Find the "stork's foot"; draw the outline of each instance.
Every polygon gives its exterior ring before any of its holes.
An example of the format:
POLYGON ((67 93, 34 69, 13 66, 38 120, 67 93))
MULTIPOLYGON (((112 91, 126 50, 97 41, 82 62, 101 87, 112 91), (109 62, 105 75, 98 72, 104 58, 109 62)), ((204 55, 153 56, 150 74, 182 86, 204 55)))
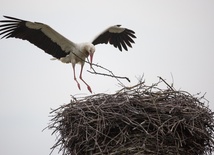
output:
POLYGON ((79 89, 80 91, 81 89, 80 84, 78 82, 77 85, 79 89))
POLYGON ((87 86, 87 90, 88 89, 91 94, 92 92, 92 90, 90 86, 87 86))

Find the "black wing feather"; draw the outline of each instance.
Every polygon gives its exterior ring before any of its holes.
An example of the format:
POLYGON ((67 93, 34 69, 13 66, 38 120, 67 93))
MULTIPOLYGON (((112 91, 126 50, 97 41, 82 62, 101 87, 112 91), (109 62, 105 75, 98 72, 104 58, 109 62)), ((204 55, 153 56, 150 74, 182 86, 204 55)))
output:
POLYGON ((125 42, 124 37, 125 36, 121 36, 120 38, 121 42, 121 44, 126 51, 128 50, 128 49, 125 42))
POLYGON ((0 35, 3 35, 2 39, 3 38, 12 38, 12 37, 21 39, 26 40, 35 45, 54 57, 60 59, 61 57, 65 57, 68 53, 67 53, 64 51, 62 49, 58 44, 54 42, 39 29, 33 29, 26 26, 27 21, 12 17, 7 16, 3 16, 9 20, 1 20, 0 23, 6 23, 1 25, 0 24, 1 29, 0 30, 0 35))
MULTIPOLYGON (((92 44, 96 45, 99 44, 105 43, 105 44, 109 43, 120 50, 121 52, 124 48, 127 52, 128 49, 127 46, 132 47, 131 43, 135 43, 133 39, 134 38, 136 38, 135 33, 134 31, 126 28, 125 27, 124 31, 123 31, 119 33, 114 32, 116 33, 114 33, 109 31, 109 29, 108 29, 105 31, 92 41, 92 44)), ((120 25, 117 25, 117 27, 120 27, 120 25)))

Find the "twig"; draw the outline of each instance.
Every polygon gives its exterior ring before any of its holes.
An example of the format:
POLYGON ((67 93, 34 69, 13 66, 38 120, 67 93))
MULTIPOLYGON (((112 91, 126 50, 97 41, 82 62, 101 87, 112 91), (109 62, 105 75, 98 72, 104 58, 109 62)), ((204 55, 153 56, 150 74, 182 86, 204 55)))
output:
MULTIPOLYGON (((120 83, 123 85, 123 83, 118 79, 126 79, 129 83, 130 81, 131 80, 127 77, 117 76, 113 74, 113 72, 106 68, 102 66, 95 64, 92 63, 92 66, 95 66, 105 70, 109 72, 111 74, 101 73, 98 72, 92 67, 93 72, 92 72, 88 70, 87 71, 92 74, 94 74, 106 76, 112 77, 117 79, 119 82, 120 83)), ((88 63, 90 62, 85 61, 88 63)))
POLYGON ((113 74, 113 72, 107 69, 102 67, 103 66, 98 66, 96 67, 101 67, 101 68, 106 70, 112 74, 112 75, 104 73, 100 73, 93 69, 93 72, 88 70, 87 71, 92 74, 103 75, 103 76, 107 76, 115 78, 121 83, 118 79, 126 79, 129 83, 130 81, 131 80, 127 77, 117 76, 113 74))

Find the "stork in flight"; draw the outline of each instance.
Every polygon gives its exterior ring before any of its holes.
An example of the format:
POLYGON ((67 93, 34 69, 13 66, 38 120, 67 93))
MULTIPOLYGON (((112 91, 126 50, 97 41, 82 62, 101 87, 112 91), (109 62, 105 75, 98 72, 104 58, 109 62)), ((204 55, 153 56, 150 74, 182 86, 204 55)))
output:
POLYGON ((91 87, 83 80, 82 75, 83 68, 86 58, 90 55, 90 64, 92 68, 92 63, 93 57, 95 50, 95 45, 105 43, 105 44, 109 43, 115 47, 122 51, 122 49, 128 50, 127 46, 132 47, 131 43, 135 43, 134 42, 133 38, 136 38, 134 31, 126 28, 120 27, 122 25, 117 25, 109 27, 96 37, 92 42, 80 43, 75 43, 66 38, 57 32, 49 26, 45 24, 37 22, 33 22, 7 16, 3 16, 7 19, 5 20, 0 20, 1 25, 0 26, 0 35, 3 35, 2 38, 13 38, 11 37, 27 40, 31 43, 43 50, 47 53, 53 56, 54 58, 59 60, 64 63, 71 63, 73 69, 74 79, 76 82, 79 89, 81 89, 78 81, 76 77, 75 66, 78 62, 81 66, 79 78, 86 84, 88 90, 92 93, 91 87))

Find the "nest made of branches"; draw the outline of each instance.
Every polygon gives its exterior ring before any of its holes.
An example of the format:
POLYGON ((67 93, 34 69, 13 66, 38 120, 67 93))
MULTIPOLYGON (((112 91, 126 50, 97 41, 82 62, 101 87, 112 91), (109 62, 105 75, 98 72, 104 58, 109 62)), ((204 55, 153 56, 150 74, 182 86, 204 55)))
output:
POLYGON ((151 86, 145 86, 143 82, 135 86, 127 88, 125 87, 115 94, 98 94, 77 99, 73 98, 71 102, 56 109, 51 112, 51 124, 47 127, 57 134, 56 144, 52 148, 53 150, 57 148, 66 155, 108 155, 176 155, 194 155, 211 154, 214 148, 213 135, 214 127, 213 112, 205 105, 206 101, 203 96, 199 98, 191 95, 187 92, 183 91, 178 91, 168 85, 166 89, 162 89, 158 88, 159 82, 151 86))

